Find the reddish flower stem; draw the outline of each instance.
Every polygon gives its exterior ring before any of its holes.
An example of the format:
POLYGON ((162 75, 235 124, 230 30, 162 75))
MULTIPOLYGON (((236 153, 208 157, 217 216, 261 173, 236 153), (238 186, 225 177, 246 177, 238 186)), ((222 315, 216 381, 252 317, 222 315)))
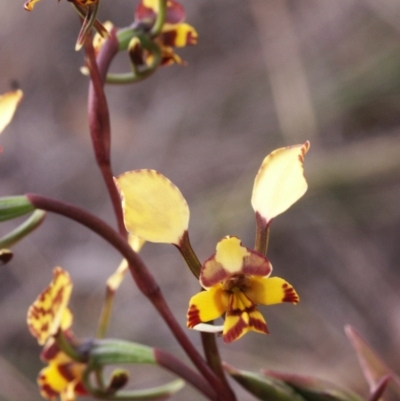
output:
POLYGON ((126 240, 110 226, 96 216, 76 206, 57 200, 34 194, 26 194, 27 198, 36 208, 62 215, 71 219, 85 226, 95 232, 109 243, 122 254, 124 258, 128 261, 131 274, 140 291, 147 297, 160 314, 188 356, 210 384, 218 395, 220 400, 229 401, 235 401, 235 398, 230 389, 225 386, 209 367, 205 361, 190 341, 176 320, 165 300, 158 285, 153 277, 138 254, 134 252, 126 240))
MULTIPOLYGON (((231 390, 225 376, 224 370, 222 366, 221 360, 215 334, 209 333, 201 332, 201 338, 205 356, 208 363, 211 368, 221 380, 227 388, 227 392, 231 390)), ((199 278, 202 265, 192 247, 190 241, 188 231, 185 231, 180 241, 179 245, 175 245, 185 260, 188 266, 197 279, 199 278)))
POLYGON ((181 361, 173 355, 166 352, 162 350, 155 348, 154 353, 155 358, 158 364, 159 365, 176 374, 180 377, 185 379, 185 380, 211 400, 215 401, 219 400, 218 396, 205 380, 194 371, 181 361))
POLYGON ((111 135, 109 111, 106 97, 104 91, 104 84, 107 73, 112 60, 118 52, 118 42, 114 31, 112 31, 109 37, 103 45, 97 59, 94 52, 91 34, 85 42, 86 61, 90 72, 91 81, 90 82, 88 100, 88 107, 89 127, 96 160, 106 185, 116 215, 119 233, 126 238, 127 234, 124 223, 120 197, 114 182, 111 165, 110 154, 111 135))
POLYGON ((255 250, 258 252, 264 255, 266 255, 268 247, 269 239, 269 233, 271 220, 267 223, 265 219, 257 212, 256 213, 256 229, 255 250))

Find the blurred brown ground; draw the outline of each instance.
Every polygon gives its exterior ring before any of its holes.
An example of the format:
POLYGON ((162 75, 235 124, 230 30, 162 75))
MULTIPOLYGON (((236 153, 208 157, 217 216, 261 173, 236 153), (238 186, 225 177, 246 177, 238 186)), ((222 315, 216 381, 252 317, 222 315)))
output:
MULTIPOLYGON (((137 168, 155 168, 167 176, 181 189, 191 208, 190 232, 193 245, 202 261, 213 253, 216 242, 226 235, 237 235, 251 248, 254 238, 254 218, 250 203, 251 188, 256 171, 264 156, 277 147, 311 140, 311 149, 304 163, 310 191, 294 206, 272 224, 269 254, 276 275, 286 278, 298 291, 302 300, 298 306, 282 305, 262 309, 272 332, 268 337, 251 333, 232 345, 220 344, 224 360, 243 369, 269 368, 315 375, 346 385, 366 397, 368 390, 343 329, 349 323, 361 332, 394 370, 400 372, 399 254, 400 249, 400 3, 393 0, 302 1, 264 0, 182 1, 188 11, 188 21, 199 30, 199 45, 178 52, 190 63, 185 68, 174 66, 160 70, 152 78, 133 86, 106 88, 112 117, 114 174, 137 168)), ((84 54, 73 50, 80 23, 67 1, 42 0, 31 13, 23 11, 23 0, 0 1, 0 93, 18 84, 26 94, 14 121, 1 137, 0 196, 35 192, 70 201, 91 210, 113 224, 113 214, 91 151, 86 117, 87 79, 78 73, 84 54)), ((94 234, 60 217, 49 215, 41 228, 14 248, 14 260, 0 271, 0 401, 40 400, 34 379, 42 365, 38 358, 39 349, 25 325, 26 309, 51 279, 51 269, 58 264, 70 272, 75 283, 72 305, 75 314, 74 333, 84 338, 94 334, 103 298, 105 281, 118 264, 121 257, 94 234)), ((117 297, 109 335, 165 348, 182 355, 177 343, 128 276, 117 297)), ((158 281, 183 326, 188 300, 199 288, 173 246, 147 244, 141 254, 158 281)), ((124 27, 131 23, 135 0, 102 0, 100 18, 124 27)), ((133 383, 140 387, 166 381, 156 370, 134 371, 133 383)), ((175 396, 174 400, 202 399, 188 387, 175 396)), ((122 57, 116 63, 115 70, 127 68, 122 57)), ((2 233, 15 226, 14 222, 1 225, 2 233)), ((199 345, 197 332, 187 333, 199 345)), ((254 399, 242 392, 240 400, 254 399)))

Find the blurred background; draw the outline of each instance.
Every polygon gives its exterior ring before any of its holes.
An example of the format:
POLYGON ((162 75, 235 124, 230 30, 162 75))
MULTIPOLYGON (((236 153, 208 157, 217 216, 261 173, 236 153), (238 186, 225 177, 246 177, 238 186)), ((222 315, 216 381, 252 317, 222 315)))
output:
MULTIPOLYGON (((155 168, 171 179, 182 191, 191 208, 190 237, 201 261, 213 254, 216 244, 224 235, 237 235, 249 248, 254 244, 255 222, 250 200, 254 177, 263 158, 273 149, 310 140, 312 144, 304 165, 310 189, 300 201, 273 222, 268 253, 276 274, 292 283, 301 297, 300 304, 261 308, 271 330, 269 337, 251 333, 229 346, 219 341, 224 360, 240 368, 255 370, 267 368, 318 376, 345 385, 367 397, 368 388, 343 329, 349 323, 364 335, 392 369, 400 373, 400 276, 398 272, 400 255, 400 1, 390 0, 303 1, 285 0, 181 0, 187 11, 187 19, 199 32, 199 45, 179 51, 189 66, 162 68, 148 80, 133 86, 107 86, 112 127, 113 163, 115 175, 137 168, 155 168)), ((0 94, 18 85, 26 94, 13 121, 1 136, 0 196, 34 192, 69 201, 84 207, 114 225, 114 218, 101 176, 95 164, 88 131, 86 108, 88 80, 78 72, 83 62, 83 52, 73 51, 80 23, 67 1, 42 0, 30 14, 23 9, 23 1, 0 2, 0 94)), ((0 401, 41 400, 34 380, 43 364, 39 359, 39 347, 26 328, 26 310, 51 279, 53 266, 61 266, 69 271, 75 284, 71 307, 75 315, 73 330, 81 338, 94 335, 105 292, 105 281, 120 262, 120 256, 95 234, 64 218, 49 214, 40 229, 13 248, 15 258, 0 271, 0 401)), ((128 276, 118 293, 108 335, 156 346, 185 357, 173 337, 128 276)), ((173 246, 146 244, 141 253, 183 327, 189 299, 199 287, 173 246)), ((131 24, 136 0, 103 0, 99 18, 123 27, 131 24)), ((162 383, 172 377, 156 369, 134 370, 131 382, 138 387, 162 383)), ((175 396, 174 400, 203 399, 188 387, 175 396)), ((130 68, 122 54, 115 62, 114 72, 130 68)), ((17 221, 1 224, 2 235, 17 225, 17 221)), ((198 333, 187 331, 191 339, 200 345, 198 333)), ((241 400, 253 400, 252 396, 241 392, 241 400)))

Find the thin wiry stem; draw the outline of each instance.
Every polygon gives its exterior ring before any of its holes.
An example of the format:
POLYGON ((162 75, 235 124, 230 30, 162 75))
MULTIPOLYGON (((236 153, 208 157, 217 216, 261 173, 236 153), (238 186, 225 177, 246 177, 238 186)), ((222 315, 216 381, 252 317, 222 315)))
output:
POLYGON ((88 105, 89 125, 91 137, 97 163, 101 172, 111 199, 118 225, 119 233, 126 238, 127 234, 124 224, 123 215, 120 197, 117 189, 114 183, 110 157, 110 149, 111 135, 109 111, 106 97, 104 91, 104 84, 106 75, 111 62, 118 52, 118 43, 116 39, 115 32, 112 32, 104 44, 96 60, 92 42, 90 36, 85 43, 85 50, 87 57, 87 63, 90 73, 91 80, 89 88, 88 105))

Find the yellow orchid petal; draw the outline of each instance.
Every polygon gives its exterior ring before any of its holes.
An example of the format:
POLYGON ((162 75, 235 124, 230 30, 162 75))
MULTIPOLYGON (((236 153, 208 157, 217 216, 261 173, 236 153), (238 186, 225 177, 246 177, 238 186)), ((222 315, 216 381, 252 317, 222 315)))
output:
POLYGON ((171 243, 179 246, 181 238, 188 229, 189 219, 189 209, 185 199, 177 187, 163 175, 154 170, 137 170, 124 173, 115 179, 117 185, 120 191, 126 229, 131 233, 147 241, 158 243, 171 243))
POLYGON ((217 262, 224 266, 225 270, 226 270, 233 274, 241 272, 243 265, 243 259, 250 254, 247 248, 242 246, 240 240, 236 237, 226 237, 217 244, 215 258, 216 262, 217 262))
POLYGON ((190 329, 199 324, 213 320, 219 317, 227 310, 228 304, 228 294, 223 289, 221 283, 208 290, 200 292, 192 297, 189 302, 189 307, 187 315, 187 325, 190 329))
POLYGON ((257 308, 255 308, 247 313, 249 313, 249 329, 256 332, 264 334, 268 334, 269 332, 264 318, 260 312, 257 308))
POLYGON ((17 107, 23 96, 23 91, 19 90, 8 92, 0 96, 0 134, 11 121, 13 117, 17 107))
POLYGON ((259 170, 255 179, 251 201, 254 211, 257 213, 268 223, 275 217, 285 211, 301 197, 307 191, 307 183, 304 177, 303 165, 304 157, 311 145, 308 141, 301 145, 297 145, 278 149, 269 154, 264 160, 259 170))
POLYGON ((194 27, 186 23, 182 23, 174 24, 165 23, 163 26, 161 35, 163 44, 166 46, 177 47, 184 47, 190 45, 196 45, 198 38, 198 34, 194 27))
POLYGON ((34 7, 35 4, 39 1, 41 0, 29 0, 25 2, 24 6, 25 10, 30 11, 32 11, 34 7))
POLYGON ((267 326, 265 320, 255 305, 244 293, 239 290, 235 290, 231 295, 229 301, 229 305, 224 325, 223 336, 223 340, 226 342, 231 342, 240 338, 250 330, 261 333, 268 334, 267 326))
POLYGON ((76 398, 76 394, 84 394, 88 393, 84 389, 81 383, 82 375, 87 365, 76 362, 65 355, 66 362, 61 363, 53 361, 51 361, 47 367, 40 371, 37 381, 40 389, 41 395, 45 398, 52 400, 60 396, 62 401, 74 401, 76 398))
MULTIPOLYGON (((249 316, 247 311, 246 306, 239 295, 241 291, 236 291, 230 295, 229 300, 229 305, 224 324, 223 336, 223 340, 228 343, 240 338, 249 331, 249 316)), ((252 307, 255 305, 250 304, 246 301, 248 305, 247 307, 252 307)))
POLYGON ((158 13, 159 9, 159 1, 157 0, 141 0, 142 4, 147 8, 151 9, 152 10, 156 13, 158 13))
POLYGON ((65 389, 68 384, 68 380, 60 374, 58 369, 58 365, 54 364, 50 364, 49 366, 41 370, 38 377, 37 381, 39 386, 42 397, 50 400, 54 399, 65 389))
POLYGON ((30 307, 28 311, 27 318, 28 326, 32 335, 37 338, 39 344, 42 345, 52 336, 56 334, 62 323, 64 331, 69 328, 68 324, 72 324, 72 315, 68 316, 67 307, 72 290, 72 282, 68 273, 58 266, 53 271, 53 279, 49 286, 44 290, 30 307))
POLYGON ((271 273, 272 267, 267 258, 260 254, 243 246, 237 237, 225 237, 217 244, 216 253, 207 260, 202 267, 200 275, 200 283, 205 288, 209 288, 218 283, 227 279, 231 276, 240 274, 247 275, 253 275, 266 276, 271 273))
POLYGON ((299 296, 290 284, 281 278, 277 277, 268 278, 256 277, 251 277, 249 286, 243 291, 249 299, 256 304, 270 305, 285 302, 289 302, 295 304, 299 303, 299 296))

